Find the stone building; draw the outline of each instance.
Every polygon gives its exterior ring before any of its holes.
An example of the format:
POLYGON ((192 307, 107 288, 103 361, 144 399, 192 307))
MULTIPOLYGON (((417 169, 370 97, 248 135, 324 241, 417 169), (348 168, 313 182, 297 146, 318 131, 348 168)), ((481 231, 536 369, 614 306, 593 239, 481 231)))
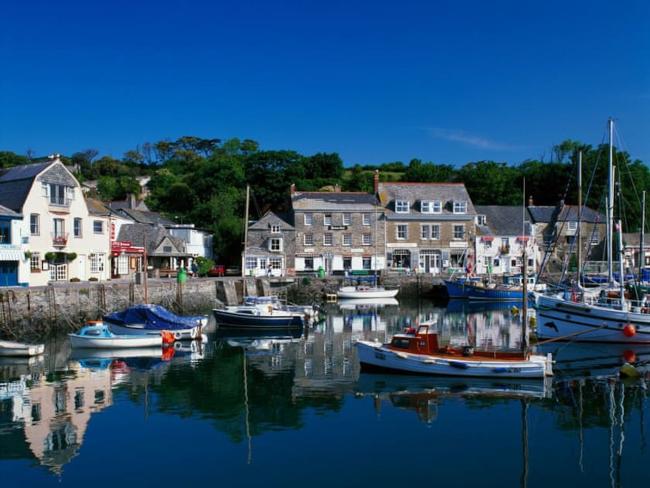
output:
POLYGON ((295 229, 291 222, 291 217, 287 215, 277 214, 269 210, 261 219, 249 225, 247 246, 242 265, 243 265, 247 276, 262 276, 267 275, 270 266, 272 276, 282 276, 294 274, 295 262, 295 229))
POLYGON ((533 227, 530 222, 529 215, 523 206, 480 206, 475 206, 477 214, 476 220, 477 226, 477 231, 475 239, 475 257, 473 272, 479 275, 488 274, 492 275, 517 274, 521 273, 524 246, 526 249, 528 272, 533 273, 537 271, 541 258, 539 247, 534 237, 533 227))
POLYGON ((381 270, 385 268, 384 225, 383 211, 375 195, 361 192, 298 192, 292 184, 291 197, 295 231, 295 272, 313 272, 321 267, 328 273, 342 274, 346 271, 362 271, 381 270))
POLYGON ((476 211, 463 183, 435 183, 379 182, 378 174, 375 174, 375 191, 384 209, 386 224, 386 258, 388 267, 395 270, 413 270, 435 274, 454 269, 463 268, 472 257, 474 244, 476 211))

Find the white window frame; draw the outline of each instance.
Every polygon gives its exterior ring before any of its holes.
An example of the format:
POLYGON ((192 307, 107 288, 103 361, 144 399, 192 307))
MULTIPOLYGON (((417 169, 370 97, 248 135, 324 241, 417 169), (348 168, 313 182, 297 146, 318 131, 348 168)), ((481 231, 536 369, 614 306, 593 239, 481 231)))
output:
POLYGON ((362 245, 367 246, 371 246, 372 244, 372 235, 368 233, 364 233, 362 236, 362 245))
POLYGON ((41 257, 39 252, 33 252, 30 257, 30 270, 31 272, 40 271, 41 269, 41 257))
POLYGON ((431 213, 438 214, 442 213, 442 202, 439 200, 434 200, 432 201, 431 202, 431 209, 432 207, 431 213))
POLYGON ((269 265, 270 265, 272 269, 278 269, 278 270, 282 269, 282 258, 280 257, 270 257, 269 260, 269 265))
POLYGON ((463 224, 454 224, 453 227, 453 240, 464 240, 465 238, 465 225, 463 224), (459 237, 457 232, 460 228, 461 232, 461 236, 459 237))
POLYGON ((303 235, 303 242, 304 246, 313 246, 314 244, 314 238, 313 234, 309 233, 303 235))
POLYGON ((248 270, 256 269, 257 267, 257 262, 258 262, 256 257, 248 257, 248 255, 245 259, 245 269, 248 270))
POLYGON ((420 202, 420 209, 422 213, 432 213, 432 202, 430 201, 424 200, 420 202))
POLYGON ((342 245, 348 247, 352 246, 352 234, 348 233, 344 233, 346 234, 343 234, 342 245))
POLYGON ((396 200, 395 203, 395 212, 398 213, 410 213, 410 202, 407 200, 396 200))
POLYGON ((577 221, 568 221, 567 223, 567 227, 569 231, 576 231, 578 226, 577 223, 577 221))
POLYGON ((331 226, 332 224, 332 215, 331 213, 329 214, 323 214, 323 225, 326 226, 331 226))
POLYGON ((83 219, 77 217, 73 219, 73 236, 76 238, 82 238, 83 236, 83 219), (77 223, 79 224, 79 228, 77 230, 77 223), (79 232, 76 231, 78 230, 79 232))
POLYGON ((433 240, 440 240, 440 225, 438 224, 433 224, 431 225, 430 234, 430 239, 433 240))
POLYGON ((117 261, 117 274, 123 276, 128 275, 129 265, 129 257, 124 253, 123 253, 118 256, 117 261))
POLYGON ((408 225, 406 224, 400 224, 396 225, 396 239, 399 240, 404 240, 408 239, 408 225), (401 236, 400 238, 400 230, 404 230, 402 238, 401 236))
POLYGON ((282 252, 283 246, 283 239, 278 237, 274 237, 269 239, 269 251, 272 252, 282 252))
POLYGON ((303 222, 305 226, 309 226, 313 225, 313 214, 311 213, 304 213, 303 218, 303 222))
POLYGON ((366 213, 363 213, 362 216, 362 225, 367 226, 371 225, 371 221, 370 214, 366 213))
POLYGON ((93 233, 99 235, 104 234, 104 222, 101 220, 93 220, 93 233), (97 231, 97 224, 98 224, 101 226, 101 230, 99 231, 97 231))
POLYGON ((334 238, 332 233, 325 233, 323 236, 323 245, 326 246, 333 246, 334 240, 334 238), (328 241, 329 239, 329 243, 328 241))
POLYGON ((36 213, 32 213, 31 215, 30 213, 30 235, 35 236, 39 236, 40 234, 40 215, 36 213))
POLYGON ((348 226, 351 225, 351 217, 352 217, 350 213, 343 213, 342 216, 342 225, 348 226))
POLYGON ((280 225, 274 225, 276 224, 272 225, 271 226, 271 233, 274 234, 278 234, 281 232, 280 227, 280 225))
POLYGON ((104 269, 104 253, 90 253, 90 273, 101 273, 104 269))
POLYGON ((467 201, 454 201, 453 204, 453 213, 456 214, 466 214, 467 212, 467 201))
POLYGON ((428 224, 421 224, 420 233, 420 239, 423 240, 429 240, 430 238, 431 226, 428 224))

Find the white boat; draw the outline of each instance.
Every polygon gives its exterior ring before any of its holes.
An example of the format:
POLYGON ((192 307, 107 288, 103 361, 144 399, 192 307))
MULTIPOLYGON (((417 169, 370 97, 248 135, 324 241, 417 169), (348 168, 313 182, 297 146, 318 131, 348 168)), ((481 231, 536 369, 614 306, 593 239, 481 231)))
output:
POLYGON ((387 290, 381 287, 361 286, 342 286, 337 292, 338 298, 357 299, 394 298, 398 293, 400 289, 393 289, 387 290))
POLYGON ((77 334, 68 334, 73 348, 98 348, 105 349, 128 348, 143 348, 163 345, 163 339, 161 334, 155 335, 118 335, 113 333, 106 325, 101 324, 99 325, 91 325, 83 327, 77 334))
POLYGON ((356 299, 345 298, 338 301, 338 305, 341 310, 351 310, 371 308, 381 308, 387 306, 399 306, 399 301, 394 298, 378 298, 356 299))
POLYGON ((44 344, 28 344, 10 341, 0 341, 0 356, 21 357, 31 357, 40 355, 44 353, 44 344))
POLYGON ((544 378, 553 374, 551 354, 544 356, 518 352, 476 351, 469 347, 456 349, 439 347, 436 333, 430 332, 427 325, 419 327, 416 333, 395 334, 389 344, 382 344, 378 342, 358 341, 356 345, 362 371, 376 371, 463 377, 504 378, 544 378))
MULTIPOLYGON (((600 296, 591 297, 581 290, 552 294, 533 293, 538 317, 537 333, 540 338, 565 339, 590 342, 625 343, 650 343, 650 310, 646 301, 636 302, 626 299, 624 279, 614 280, 613 265, 613 231, 615 227, 618 232, 618 256, 619 274, 625 276, 624 269, 622 230, 621 219, 614 223, 613 138, 613 120, 609 120, 609 148, 608 195, 606 199, 607 219, 608 277, 607 286, 600 291, 600 296)), ((578 258, 577 263, 579 277, 581 264, 578 258)), ((579 165, 579 183, 582 170, 579 165)), ((579 186, 579 197, 582 188, 579 186)))

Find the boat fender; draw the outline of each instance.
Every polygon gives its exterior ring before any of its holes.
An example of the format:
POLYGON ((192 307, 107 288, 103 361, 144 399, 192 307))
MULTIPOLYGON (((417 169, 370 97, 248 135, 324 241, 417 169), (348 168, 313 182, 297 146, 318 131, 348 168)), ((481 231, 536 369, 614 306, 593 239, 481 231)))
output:
POLYGON ((462 350, 462 352, 463 356, 468 357, 473 356, 474 352, 474 347, 470 346, 464 346, 462 350))
POLYGON ((627 337, 632 337, 636 335, 636 329, 634 325, 629 323, 624 326, 622 330, 624 335, 627 337))
POLYGON ((636 362, 636 355, 634 351, 630 350, 625 350, 623 353, 623 357, 626 362, 628 363, 632 363, 636 362))
POLYGON ((177 340, 181 340, 182 338, 182 333, 178 331, 174 333, 174 338, 177 340))
POLYGON ((174 334, 171 332, 167 330, 162 330, 161 333, 162 338, 162 342, 164 345, 168 345, 174 343, 175 339, 174 334))
POLYGON ((620 375, 624 377, 636 378, 640 377, 640 373, 635 367, 628 363, 626 363, 621 366, 620 371, 620 375))

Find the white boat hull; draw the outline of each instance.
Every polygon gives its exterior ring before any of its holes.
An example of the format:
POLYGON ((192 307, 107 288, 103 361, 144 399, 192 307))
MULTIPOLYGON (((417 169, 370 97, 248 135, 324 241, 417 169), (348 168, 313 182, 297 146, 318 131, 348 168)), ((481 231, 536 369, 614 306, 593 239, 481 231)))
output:
POLYGON ((337 291, 338 298, 351 299, 368 299, 389 298, 393 298, 397 295, 399 291, 398 289, 388 290, 380 289, 358 290, 353 287, 343 287, 337 291))
POLYGON ((145 348, 158 346, 162 347, 162 338, 159 332, 157 336, 149 335, 122 337, 86 337, 73 334, 69 334, 72 347, 76 348, 111 349, 124 348, 145 348))
MULTIPOLYGON (((151 337, 160 336, 160 330, 152 329, 146 329, 144 324, 135 324, 128 326, 124 326, 106 322, 106 324, 113 333, 117 335, 123 335, 144 336, 151 337)), ((193 340, 200 337, 201 333, 200 327, 195 327, 186 329, 170 330, 173 333, 176 340, 193 340)))
POLYGON ((26 344, 10 341, 0 341, 0 356, 9 357, 31 357, 40 355, 44 353, 44 344, 26 344))
POLYGON ((538 295, 536 296, 537 324, 537 335, 541 338, 562 338, 568 335, 567 340, 585 342, 599 342, 641 344, 650 344, 650 314, 618 310, 600 306, 573 302, 557 296, 538 295), (628 324, 632 324, 636 328, 635 334, 629 337, 624 334, 623 329, 628 324))
POLYGON ((413 354, 405 352, 391 350, 382 344, 359 340, 356 344, 361 367, 369 366, 373 369, 377 369, 415 374, 467 377, 536 378, 543 378, 547 376, 552 376, 552 361, 550 356, 531 355, 528 360, 468 360, 464 358, 452 359, 421 354, 413 354))

